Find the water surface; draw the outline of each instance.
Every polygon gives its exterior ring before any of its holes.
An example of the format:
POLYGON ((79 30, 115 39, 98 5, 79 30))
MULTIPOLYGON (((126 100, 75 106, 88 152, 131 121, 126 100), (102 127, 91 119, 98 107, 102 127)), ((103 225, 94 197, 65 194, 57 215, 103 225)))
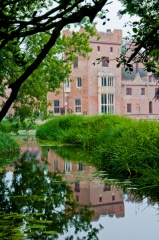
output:
POLYGON ((61 240, 68 239, 88 239, 111 240, 117 239, 122 240, 151 240, 149 239, 158 240, 159 232, 159 216, 158 205, 152 202, 150 198, 138 198, 122 189, 115 186, 111 186, 93 173, 97 170, 90 164, 92 156, 83 150, 72 148, 66 148, 38 147, 33 145, 24 146, 21 150, 21 156, 14 157, 14 162, 3 161, 0 178, 1 184, 1 190, 0 199, 1 203, 0 212, 1 218, 0 239, 11 239, 15 236, 19 239, 36 239, 57 239, 61 240), (102 229, 99 228, 102 224, 102 229))

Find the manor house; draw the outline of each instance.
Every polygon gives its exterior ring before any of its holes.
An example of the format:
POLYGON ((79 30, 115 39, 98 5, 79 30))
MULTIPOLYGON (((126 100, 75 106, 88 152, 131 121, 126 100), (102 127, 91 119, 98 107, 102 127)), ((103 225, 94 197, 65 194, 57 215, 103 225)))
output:
MULTIPOLYGON (((89 59, 79 57, 74 61, 74 65, 72 67, 72 72, 69 79, 67 79, 60 90, 58 95, 50 91, 47 96, 47 101, 52 104, 48 107, 48 111, 52 111, 55 116, 60 115, 65 108, 65 114, 70 113, 90 115, 102 114, 106 113, 111 114, 124 115, 128 115, 134 118, 153 119, 159 119, 159 102, 154 99, 155 94, 158 90, 158 81, 152 74, 146 72, 141 64, 137 63, 134 66, 133 72, 125 71, 124 67, 117 68, 116 58, 120 56, 121 52, 122 38, 122 30, 116 29, 112 32, 109 28, 106 32, 98 32, 100 38, 98 41, 95 36, 90 39, 90 46, 92 47, 92 51, 89 55, 89 59), (102 58, 102 60, 98 62, 97 58, 102 58)), ((69 34, 67 29, 64 34, 69 34)))

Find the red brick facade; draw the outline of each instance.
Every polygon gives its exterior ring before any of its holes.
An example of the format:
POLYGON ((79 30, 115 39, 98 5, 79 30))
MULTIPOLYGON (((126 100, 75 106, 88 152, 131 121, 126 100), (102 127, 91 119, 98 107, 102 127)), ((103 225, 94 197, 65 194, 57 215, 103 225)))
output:
POLYGON ((132 74, 125 73, 123 67, 117 68, 116 65, 117 63, 115 58, 119 56, 121 52, 122 36, 122 30, 115 30, 112 32, 108 30, 105 32, 99 32, 100 38, 97 42, 96 37, 90 38, 90 44, 92 48, 92 51, 89 55, 89 59, 85 59, 81 57, 78 58, 78 62, 73 66, 70 78, 71 82, 67 86, 63 86, 58 96, 53 93, 49 92, 46 99, 52 104, 48 107, 48 111, 53 111, 53 115, 60 115, 60 107, 65 107, 65 113, 69 113, 93 115, 104 113, 110 113, 120 115, 128 115, 135 118, 159 119, 159 103, 154 100, 155 89, 158 88, 156 79, 150 74, 143 71, 140 66, 136 65, 132 74), (98 63, 97 58, 105 57, 102 62, 98 63))
MULTIPOLYGON (((101 95, 104 94, 106 99, 103 100, 108 102, 108 95, 110 95, 110 103, 114 102, 111 108, 111 112, 118 114, 121 114, 121 68, 116 68, 116 63, 115 58, 119 56, 121 51, 122 37, 122 30, 114 30, 114 32, 107 30, 107 33, 99 32, 100 38, 97 42, 96 37, 90 38, 90 44, 92 48, 92 52, 90 54, 89 59, 85 59, 82 57, 78 57, 78 66, 73 66, 72 71, 70 78, 71 81, 69 87, 64 87, 57 96, 53 93, 49 92, 47 98, 52 104, 48 109, 48 111, 53 111, 55 115, 61 114, 55 111, 54 106, 54 100, 59 100, 59 107, 64 107, 65 105, 66 112, 72 112, 78 114, 96 115, 102 113, 101 106, 101 95), (110 87, 106 83, 103 87, 101 84, 102 78, 108 78, 113 82, 110 87), (105 61, 99 63, 96 59, 101 57, 105 57, 105 61)), ((110 106, 104 106, 104 108, 108 108, 110 106)))
MULTIPOLYGON (((70 113, 90 115, 94 115, 104 113, 110 113, 120 115, 128 115, 134 118, 153 119, 159 119, 159 102, 154 100, 155 92, 159 89, 158 82, 152 74, 143 70, 143 66, 139 64, 134 65, 134 71, 131 73, 126 72, 122 67, 118 68, 116 66, 117 63, 115 59, 121 54, 122 34, 122 30, 115 29, 112 33, 109 29, 105 32, 99 32, 100 38, 97 42, 96 36, 90 39, 90 44, 92 48, 92 52, 89 55, 89 59, 84 59, 83 57, 79 57, 72 69, 69 85, 63 84, 58 95, 52 92, 48 92, 47 97, 47 101, 51 103, 48 109, 48 113, 52 111, 55 116, 61 113, 61 108, 65 108, 65 114, 70 113), (96 59, 104 57, 103 62, 96 61, 96 59)), ((13 114, 13 108, 11 107, 8 112, 8 114, 13 114)), ((72 35, 67 29, 63 34, 72 35)), ((0 97, 0 105, 6 100, 0 97)), ((7 95, 10 95, 10 90, 7 90, 7 95)), ((127 47, 130 46, 128 42, 127 47)))

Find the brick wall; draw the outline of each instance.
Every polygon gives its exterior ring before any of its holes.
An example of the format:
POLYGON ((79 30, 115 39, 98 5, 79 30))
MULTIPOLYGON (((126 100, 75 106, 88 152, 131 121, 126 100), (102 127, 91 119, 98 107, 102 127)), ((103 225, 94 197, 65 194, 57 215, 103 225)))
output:
MULTIPOLYGON (((122 67, 116 68, 117 61, 114 59, 119 56, 121 52, 122 36, 122 30, 115 29, 112 33, 109 29, 105 32, 97 32, 100 36, 99 40, 95 37, 90 38, 90 44, 92 48, 92 51, 89 55, 89 59, 85 59, 81 57, 78 58, 78 68, 72 67, 72 72, 70 76, 71 82, 69 91, 68 93, 64 93, 65 90, 60 89, 60 94, 56 96, 55 93, 48 93, 48 101, 51 101, 52 105, 47 110, 53 110, 53 100, 58 99, 60 100, 60 108, 65 104, 66 110, 71 109, 75 114, 75 99, 81 99, 81 112, 76 114, 80 114, 95 115, 101 113, 101 95, 107 93, 111 90, 114 95, 114 113, 120 115, 128 115, 134 118, 159 119, 159 102, 154 100, 155 90, 158 86, 156 80, 149 81, 151 73, 149 73, 145 76, 138 75, 138 69, 143 68, 142 64, 138 64, 134 65, 134 72, 135 76, 134 79, 128 79, 123 78, 122 71, 122 67), (99 86, 99 82, 100 82, 103 75, 108 75, 110 74, 114 76, 114 85, 112 89, 108 87, 103 87, 99 86), (109 62, 108 67, 102 67, 102 62, 96 59, 104 57, 109 58, 109 62), (82 87, 77 87, 77 80, 78 76, 82 78, 82 87), (131 96, 126 96, 126 88, 132 88, 132 92, 131 96), (131 104, 131 112, 127 112, 127 104, 131 104), (152 103, 152 111, 150 114, 149 105, 150 100, 152 103), (141 88, 145 88, 145 95, 141 95, 141 88)), ((68 35, 71 33, 67 30, 66 33, 68 35)))

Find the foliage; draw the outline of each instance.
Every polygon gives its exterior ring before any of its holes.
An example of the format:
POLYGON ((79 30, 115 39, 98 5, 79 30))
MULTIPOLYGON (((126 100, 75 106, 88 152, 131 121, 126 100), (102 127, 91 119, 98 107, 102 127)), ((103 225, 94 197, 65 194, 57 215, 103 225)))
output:
POLYGON ((7 133, 11 132, 12 131, 12 127, 10 123, 8 122, 4 122, 3 120, 0 124, 0 132, 7 133))
POLYGON ((71 114, 71 115, 60 116, 48 121, 37 128, 36 136, 40 139, 47 140, 51 140, 56 142, 74 144, 89 148, 93 147, 101 141, 99 135, 102 129, 118 124, 122 121, 127 122, 132 121, 128 118, 122 118, 118 116, 105 115, 101 116, 83 116, 75 115, 71 114))
POLYGON ((1 128, 3 132, 8 133, 12 132, 13 133, 18 134, 18 131, 21 130, 26 130, 27 132, 32 129, 35 129, 36 127, 35 121, 33 113, 30 113, 30 108, 28 108, 30 114, 30 118, 26 118, 29 116, 28 111, 24 111, 26 110, 26 107, 22 106, 24 107, 18 108, 18 109, 12 117, 12 115, 8 115, 0 124, 0 130, 1 128))
POLYGON ((55 173, 48 172, 48 162, 38 161, 34 159, 31 153, 26 152, 19 160, 14 163, 14 173, 11 180, 8 183, 7 174, 4 170, 0 175, 1 185, 1 189, 0 198, 1 202, 0 211, 0 237, 4 239, 23 239, 21 238, 30 239, 58 239, 59 236, 68 233, 70 240, 80 232, 83 231, 88 239, 98 239, 97 234, 100 229, 93 228, 90 222, 92 217, 93 213, 88 207, 83 208, 79 208, 73 196, 73 193, 69 185, 62 179, 62 177, 55 173), (73 236, 68 232, 70 227, 74 227, 74 234, 73 236), (7 199, 6 196, 6 191, 7 193, 7 199))
POLYGON ((147 70, 147 71, 152 72, 159 77, 159 67, 158 69, 159 53, 158 40, 159 36, 158 34, 159 28, 159 19, 158 15, 159 11, 158 0, 150 1, 152 0, 136 1, 138 0, 133 1, 129 0, 120 0, 124 8, 119 11, 119 17, 127 13, 133 16, 138 16, 139 20, 133 22, 129 22, 132 28, 133 32, 132 36, 130 36, 130 41, 132 42, 130 46, 125 53, 121 55, 119 59, 117 59, 119 62, 118 67, 122 63, 129 68, 132 68, 128 63, 138 62, 142 62, 147 70))
MULTIPOLYGON (((92 156, 92 152, 90 150, 90 152, 86 149, 81 148, 69 145, 70 146, 65 146, 65 145, 63 146, 49 146, 49 150, 53 150, 58 156, 62 157, 62 159, 69 161, 80 163, 82 163, 87 164, 85 165, 91 164, 92 167, 94 164, 93 160, 94 160, 92 156)), ((45 155, 48 153, 48 146, 44 147, 43 145, 42 150, 42 154, 45 155)))
POLYGON ((0 57, 1 63, 0 76, 0 95, 7 99, 3 105, 0 114, 0 121, 3 119, 12 103, 15 101, 17 107, 23 104, 30 106, 35 109, 39 108, 40 102, 46 98, 46 91, 53 91, 60 86, 60 82, 66 80, 71 70, 71 65, 77 55, 87 57, 87 53, 91 51, 88 42, 89 36, 93 36, 95 33, 93 20, 109 0, 98 0, 94 1, 84 0, 71 0, 67 1, 61 0, 37 1, 21 0, 17 1, 7 0, 0 3, 0 13, 1 17, 0 22, 0 57), (71 37, 66 35, 61 36, 61 32, 65 27, 69 28, 71 24, 76 24, 81 22, 80 26, 85 28, 85 32, 78 33, 74 32, 71 37), (6 89, 12 90, 7 96, 6 89), (62 52, 65 58, 61 56, 62 52))
POLYGON ((18 144, 7 134, 1 133, 0 131, 0 156, 10 154, 16 151, 17 151, 18 147, 18 144))

